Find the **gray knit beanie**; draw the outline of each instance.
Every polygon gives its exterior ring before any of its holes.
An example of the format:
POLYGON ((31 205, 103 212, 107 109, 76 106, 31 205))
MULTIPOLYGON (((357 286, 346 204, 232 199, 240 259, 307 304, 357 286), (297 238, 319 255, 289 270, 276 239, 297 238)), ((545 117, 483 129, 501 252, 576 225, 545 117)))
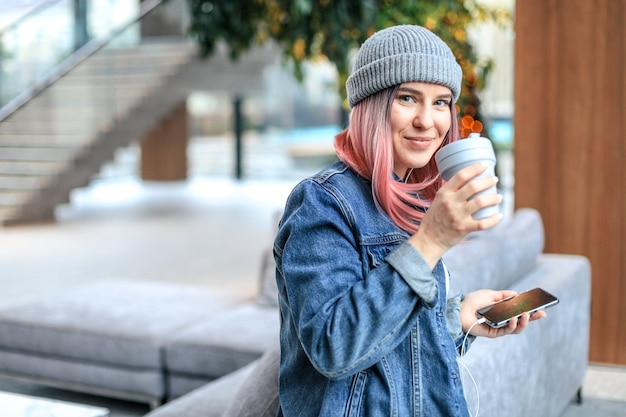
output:
POLYGON ((460 94, 462 75, 461 69, 449 47, 436 35, 423 27, 412 25, 399 25, 380 30, 374 34, 363 43, 358 53, 353 66, 353 70, 346 83, 348 101, 351 108, 366 97, 385 89, 406 82, 426 82, 443 85, 451 88, 455 103, 460 94))

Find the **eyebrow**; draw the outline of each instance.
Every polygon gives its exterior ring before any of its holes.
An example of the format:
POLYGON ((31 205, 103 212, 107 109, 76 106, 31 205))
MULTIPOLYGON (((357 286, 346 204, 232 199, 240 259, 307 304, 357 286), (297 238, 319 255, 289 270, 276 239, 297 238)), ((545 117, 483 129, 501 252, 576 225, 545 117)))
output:
MULTIPOLYGON (((402 86, 399 88, 399 92, 406 92, 414 94, 420 96, 424 96, 424 95, 423 91, 419 90, 409 87, 402 86)), ((452 94, 448 93, 443 93, 439 95, 438 94, 437 98, 442 99, 452 99, 452 94)))

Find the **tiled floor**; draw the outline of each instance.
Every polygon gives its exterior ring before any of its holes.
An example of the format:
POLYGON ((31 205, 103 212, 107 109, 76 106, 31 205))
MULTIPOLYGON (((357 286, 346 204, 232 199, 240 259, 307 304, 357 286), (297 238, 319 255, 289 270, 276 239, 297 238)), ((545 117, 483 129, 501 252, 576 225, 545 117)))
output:
MULTIPOLYGON (((0 307, 9 305, 68 288, 88 281, 103 280, 112 277, 139 280, 174 281, 232 288, 233 290, 252 293, 255 289, 261 253, 269 244, 272 236, 271 221, 273 214, 280 209, 287 194, 297 180, 295 176, 277 181, 278 174, 266 177, 258 170, 254 180, 234 181, 224 172, 194 175, 189 181, 178 183, 142 183, 119 167, 112 167, 108 177, 74 194, 71 205, 59 208, 57 223, 0 229, 0 307)), ((609 417, 626 416, 626 369, 591 365, 584 383, 584 400, 582 405, 572 404, 561 417, 609 417)), ((28 383, 0 378, 0 389, 9 390, 108 407, 113 411, 111 417, 140 417, 148 411, 145 405, 112 400, 50 389, 28 383)))

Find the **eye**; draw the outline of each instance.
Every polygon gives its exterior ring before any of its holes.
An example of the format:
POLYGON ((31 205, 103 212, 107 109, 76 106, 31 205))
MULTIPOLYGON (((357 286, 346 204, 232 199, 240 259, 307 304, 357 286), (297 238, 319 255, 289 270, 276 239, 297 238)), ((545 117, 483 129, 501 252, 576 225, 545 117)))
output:
POLYGON ((450 100, 446 99, 439 99, 435 101, 434 104, 437 107, 448 107, 450 103, 450 100))
POLYGON ((415 103, 416 101, 414 97, 410 95, 403 94, 399 94, 401 95, 398 95, 398 100, 403 103, 415 103))

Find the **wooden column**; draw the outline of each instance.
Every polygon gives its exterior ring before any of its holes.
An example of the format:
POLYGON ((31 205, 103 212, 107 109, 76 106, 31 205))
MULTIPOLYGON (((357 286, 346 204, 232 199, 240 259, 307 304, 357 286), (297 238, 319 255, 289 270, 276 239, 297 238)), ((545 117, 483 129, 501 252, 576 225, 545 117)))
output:
POLYGON ((156 125, 141 141, 141 176, 143 180, 166 181, 172 181, 183 180, 187 178, 187 150, 188 136, 186 103, 184 102, 176 107, 169 116, 156 125))
POLYGON ((546 252, 582 254, 590 259, 592 267, 592 314, 590 354, 591 361, 626 365, 626 220, 626 25, 626 0, 517 0, 516 6, 515 28, 516 32, 515 59, 515 207, 536 207, 542 214, 546 232, 546 252))

